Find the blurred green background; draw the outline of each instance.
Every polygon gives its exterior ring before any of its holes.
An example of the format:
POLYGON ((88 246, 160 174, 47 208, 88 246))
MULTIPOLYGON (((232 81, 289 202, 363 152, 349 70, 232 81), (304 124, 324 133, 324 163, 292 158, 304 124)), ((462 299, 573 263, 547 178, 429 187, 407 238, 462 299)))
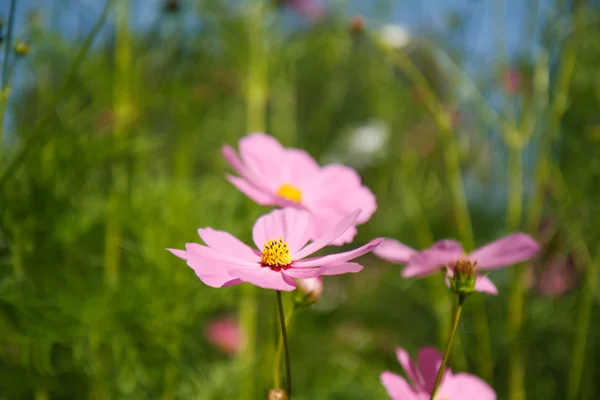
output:
MULTIPOLYGON (((468 250, 515 230, 529 232, 544 246, 535 262, 491 274, 501 294, 468 300, 451 366, 483 376, 496 389, 499 399, 599 399, 597 362, 600 352, 596 321, 599 316, 596 270, 600 235, 600 3, 575 0, 401 2, 326 2, 319 12, 303 12, 302 0, 276 2, 176 0, 144 2, 24 1, 2 0, 2 143, 0 159, 0 399, 260 399, 271 386, 273 347, 277 335, 273 292, 248 293, 244 286, 216 289, 204 286, 184 263, 164 250, 197 240, 196 228, 210 226, 249 241, 253 221, 268 210, 256 205, 223 179, 229 170, 219 150, 251 131, 264 130, 288 146, 305 148, 322 163, 341 162, 357 169, 378 200, 378 213, 360 229, 355 242, 361 244, 376 236, 389 236, 420 249, 443 237, 460 239, 468 250), (223 317, 238 318, 256 322, 255 345, 239 356, 224 353, 206 337, 207 325, 223 317), (405 11, 420 8, 421 22, 429 17, 437 23, 400 25, 405 11)), ((399 268, 365 255, 363 273, 326 279, 322 300, 297 314, 290 333, 296 399, 386 399, 378 378, 382 370, 401 371, 393 351, 399 345, 413 354, 422 346, 435 345, 442 351, 450 315, 450 297, 439 279, 402 280, 399 268)))

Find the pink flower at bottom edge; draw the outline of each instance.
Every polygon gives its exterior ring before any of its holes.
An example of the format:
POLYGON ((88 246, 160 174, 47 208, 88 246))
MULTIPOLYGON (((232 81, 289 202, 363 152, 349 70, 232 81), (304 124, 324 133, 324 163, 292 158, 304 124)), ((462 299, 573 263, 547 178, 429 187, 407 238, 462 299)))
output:
POLYGON ((286 291, 292 291, 297 287, 293 279, 301 279, 313 278, 323 275, 333 275, 356 272, 363 268, 360 264, 349 261, 373 250, 383 239, 378 238, 356 249, 340 253, 308 258, 307 257, 326 246, 353 226, 360 212, 357 210, 343 219, 327 234, 308 244, 311 225, 311 215, 306 211, 293 208, 283 208, 262 216, 255 223, 252 234, 254 243, 261 251, 251 248, 228 233, 207 228, 197 230, 205 245, 187 242, 185 250, 167 249, 180 258, 184 259, 204 283, 213 287, 222 287, 247 282, 263 288, 286 291))
MULTIPOLYGON (((385 371, 380 375, 380 379, 388 394, 392 400, 429 400, 442 360, 442 355, 432 347, 425 347, 418 352, 417 363, 413 363, 408 353, 402 347, 396 350, 397 358, 403 369, 408 379, 404 378, 389 371, 385 371)), ((453 374, 451 370, 447 368, 435 396, 435 400, 496 400, 496 392, 485 382, 472 374, 460 373, 453 374)))
MULTIPOLYGON (((357 209, 362 209, 354 224, 363 224, 369 220, 377 208, 375 196, 367 187, 362 184, 361 178, 354 169, 338 164, 333 164, 320 167, 313 157, 303 150, 295 148, 284 148, 274 137, 261 133, 252 133, 239 140, 239 156, 231 146, 223 146, 222 155, 239 176, 226 175, 227 179, 239 190, 251 199, 261 205, 283 207, 293 207, 309 211, 313 219, 313 228, 309 234, 311 239, 315 240, 329 233, 341 219, 357 209)), ((356 234, 356 229, 353 225, 332 241, 331 245, 340 245, 351 242, 356 234)))
MULTIPOLYGON (((528 260, 536 256, 539 251, 540 247, 531 236, 521 233, 515 233, 487 244, 466 255, 460 243, 456 241, 448 239, 438 241, 428 248, 420 252, 405 245, 393 239, 385 239, 373 254, 391 263, 406 264, 401 276, 408 278, 413 277, 423 277, 431 275, 445 267, 455 264, 459 260, 469 260, 476 264, 477 270, 492 270, 505 267, 528 260)), ((486 276, 478 275, 475 287, 476 291, 492 294, 497 294, 497 288, 486 276)))
POLYGON ((236 354, 245 344, 245 337, 238 323, 235 319, 224 317, 226 318, 220 318, 210 322, 206 328, 206 336, 209 341, 223 352, 230 355, 236 354))

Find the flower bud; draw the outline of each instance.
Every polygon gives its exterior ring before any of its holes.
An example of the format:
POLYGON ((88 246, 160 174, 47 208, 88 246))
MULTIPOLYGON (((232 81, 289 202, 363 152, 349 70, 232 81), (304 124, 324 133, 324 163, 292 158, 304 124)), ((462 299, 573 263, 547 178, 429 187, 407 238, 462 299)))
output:
POLYGON ((284 390, 282 389, 274 388, 276 389, 271 389, 268 393, 267 400, 287 400, 287 396, 284 390))
POLYGON ((460 260, 450 266, 451 272, 450 285, 451 291, 458 295, 462 302, 465 298, 469 295, 475 292, 476 274, 476 262, 468 260, 460 260))
POLYGON ((366 23, 364 17, 360 15, 359 15, 352 17, 350 24, 350 28, 352 32, 357 33, 361 33, 364 31, 366 23))
POLYGON ((295 301, 297 305, 308 305, 318 301, 322 294, 323 290, 323 285, 322 278, 320 276, 315 278, 301 279, 296 280, 299 291, 299 296, 296 296, 295 301))
POLYGON ((14 52, 15 52, 17 56, 25 56, 29 54, 30 50, 30 48, 26 43, 17 41, 14 45, 14 52))

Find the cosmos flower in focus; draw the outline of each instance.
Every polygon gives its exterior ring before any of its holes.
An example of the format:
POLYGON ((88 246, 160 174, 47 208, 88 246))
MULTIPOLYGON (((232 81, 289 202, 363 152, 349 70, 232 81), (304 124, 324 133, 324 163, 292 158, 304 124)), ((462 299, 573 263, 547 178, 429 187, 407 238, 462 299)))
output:
POLYGON ((357 232, 355 226, 367 222, 375 211, 377 206, 375 197, 371 191, 361 183, 361 179, 354 169, 338 164, 333 164, 322 167, 304 150, 293 148, 284 148, 274 137, 261 133, 253 133, 239 140, 239 156, 231 146, 223 146, 223 156, 239 176, 227 175, 227 179, 242 192, 259 204, 267 206, 293 207, 310 212, 313 223, 309 235, 313 240, 326 234, 343 218, 357 209, 362 209, 353 226, 349 228, 333 241, 331 245, 341 245, 352 241, 357 232))
POLYGON ((363 268, 360 264, 349 261, 373 250, 383 239, 378 238, 359 248, 345 252, 323 256, 307 258, 342 235, 355 224, 360 210, 353 212, 338 222, 332 230, 308 244, 310 236, 311 214, 306 211, 295 208, 283 208, 262 216, 256 222, 253 228, 252 235, 256 247, 263 250, 253 249, 226 232, 205 228, 197 230, 205 245, 187 242, 185 250, 167 249, 177 256, 185 260, 203 282, 211 287, 222 287, 247 282, 263 288, 286 291, 293 291, 296 287, 295 279, 314 278, 323 275, 334 275, 359 271, 363 268))
MULTIPOLYGON (((516 233, 490 243, 479 248, 469 254, 465 254, 461 244, 453 240, 440 240, 430 247, 420 252, 405 245, 393 239, 385 239, 373 253, 379 257, 393 263, 406 264, 401 276, 408 278, 413 277, 423 277, 431 275, 449 266, 448 272, 451 276, 454 266, 463 261, 469 261, 473 268, 485 271, 499 269, 532 259, 537 255, 540 247, 530 236, 523 233, 516 233)), ((497 287, 485 276, 479 275, 476 280, 475 287, 476 291, 492 294, 497 294, 497 287)))
MULTIPOLYGON (((380 379, 389 396, 393 400, 429 400, 436 380, 438 370, 442 362, 442 355, 432 347, 425 347, 419 351, 417 363, 413 363, 408 353, 402 347, 396 350, 397 357, 408 379, 402 377, 389 371, 385 371, 380 375, 380 379)), ((496 400, 496 393, 485 381, 471 374, 465 373, 454 373, 447 367, 435 396, 434 400, 496 400)))

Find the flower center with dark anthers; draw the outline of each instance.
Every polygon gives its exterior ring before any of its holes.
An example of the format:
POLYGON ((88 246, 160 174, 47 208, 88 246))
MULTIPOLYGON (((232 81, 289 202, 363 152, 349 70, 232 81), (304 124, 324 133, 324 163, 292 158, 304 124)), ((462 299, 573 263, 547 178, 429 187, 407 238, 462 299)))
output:
POLYGON ((268 267, 275 271, 279 271, 282 269, 286 269, 292 263, 292 258, 287 243, 281 238, 278 240, 268 240, 264 247, 261 257, 261 265, 264 267, 268 267))
POLYGON ((288 184, 285 184, 281 185, 277 192, 278 195, 294 202, 299 203, 301 202, 302 196, 302 192, 296 187, 292 185, 288 184))
POLYGON ((455 275, 458 274, 462 277, 467 277, 475 273, 477 261, 464 260, 459 260, 454 263, 451 267, 455 275))
POLYGON ((459 260, 454 263, 449 265, 452 271, 452 276, 450 280, 450 290, 459 296, 460 301, 464 301, 464 299, 475 291, 476 277, 476 267, 477 261, 464 260, 459 260))

